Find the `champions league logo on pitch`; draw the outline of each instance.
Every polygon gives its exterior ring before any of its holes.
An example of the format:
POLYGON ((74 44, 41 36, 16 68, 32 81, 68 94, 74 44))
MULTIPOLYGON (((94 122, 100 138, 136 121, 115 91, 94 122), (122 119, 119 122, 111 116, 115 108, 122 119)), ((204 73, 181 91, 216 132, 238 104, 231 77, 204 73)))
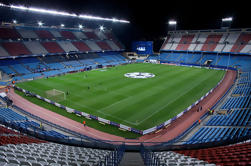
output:
POLYGON ((134 72, 132 73, 128 73, 124 74, 125 77, 132 78, 143 79, 147 78, 151 78, 155 77, 155 75, 151 73, 144 73, 138 72, 134 72))

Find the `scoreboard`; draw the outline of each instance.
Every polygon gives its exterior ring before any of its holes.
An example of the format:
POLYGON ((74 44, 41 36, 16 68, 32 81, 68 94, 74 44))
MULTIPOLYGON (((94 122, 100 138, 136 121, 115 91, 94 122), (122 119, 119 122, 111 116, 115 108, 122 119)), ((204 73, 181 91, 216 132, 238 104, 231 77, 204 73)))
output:
POLYGON ((132 45, 132 51, 135 52, 140 55, 146 55, 153 54, 153 42, 151 41, 135 41, 137 42, 133 42, 132 45))

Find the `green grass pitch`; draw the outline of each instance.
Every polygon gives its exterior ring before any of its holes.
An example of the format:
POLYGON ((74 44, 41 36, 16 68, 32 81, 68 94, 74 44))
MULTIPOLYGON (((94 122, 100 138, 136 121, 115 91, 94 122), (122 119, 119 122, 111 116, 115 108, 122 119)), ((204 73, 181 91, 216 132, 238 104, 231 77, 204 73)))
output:
MULTIPOLYGON (((141 130, 147 129, 157 125, 173 117, 181 112, 205 94, 219 82, 223 78, 225 71, 191 67, 172 66, 156 64, 130 64, 99 70, 69 74, 62 76, 41 79, 19 83, 16 85, 46 98, 45 91, 55 89, 69 93, 64 101, 59 102, 66 106, 119 123, 141 130), (140 79, 127 78, 123 75, 129 72, 148 72, 156 75, 154 78, 140 79)), ((103 131, 126 137, 124 134, 119 134, 124 131, 118 131, 114 129, 103 130, 103 131)), ((101 130, 109 126, 103 126, 97 127, 97 122, 87 122, 93 127, 101 130)), ((75 120, 77 119, 65 111, 56 111, 75 120)), ((49 105, 41 102, 35 102, 42 106, 49 105)), ((138 135, 132 135, 128 137, 137 137, 138 135)), ((55 111, 54 107, 51 111, 55 111)), ((29 99, 34 101, 35 99, 29 99)))

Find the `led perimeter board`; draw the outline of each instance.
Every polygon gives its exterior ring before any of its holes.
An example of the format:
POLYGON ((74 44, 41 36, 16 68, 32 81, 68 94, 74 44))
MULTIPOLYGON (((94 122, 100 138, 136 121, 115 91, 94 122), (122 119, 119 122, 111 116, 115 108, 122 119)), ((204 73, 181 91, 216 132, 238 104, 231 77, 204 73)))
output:
POLYGON ((151 41, 135 41, 137 42, 133 42, 132 45, 132 51, 135 52, 140 55, 146 55, 153 54, 153 42, 151 41))

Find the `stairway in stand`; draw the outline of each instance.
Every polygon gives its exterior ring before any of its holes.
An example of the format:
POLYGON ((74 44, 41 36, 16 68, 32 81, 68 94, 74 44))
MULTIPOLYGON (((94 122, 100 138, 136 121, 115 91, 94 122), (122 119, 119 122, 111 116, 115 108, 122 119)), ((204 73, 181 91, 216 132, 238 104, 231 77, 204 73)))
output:
POLYGON ((140 154, 141 153, 133 152, 125 152, 125 153, 119 165, 120 166, 144 166, 144 163, 142 158, 140 154))

